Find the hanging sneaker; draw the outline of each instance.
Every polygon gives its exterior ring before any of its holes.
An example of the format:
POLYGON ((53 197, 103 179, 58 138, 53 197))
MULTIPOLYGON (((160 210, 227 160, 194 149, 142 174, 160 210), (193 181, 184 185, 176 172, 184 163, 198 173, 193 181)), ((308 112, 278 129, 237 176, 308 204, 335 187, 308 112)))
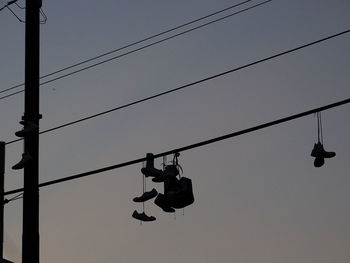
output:
POLYGON ((336 153, 334 152, 329 152, 325 150, 323 145, 321 145, 323 144, 319 142, 315 144, 314 143, 314 147, 311 153, 311 156, 318 158, 317 157, 327 158, 331 158, 335 157, 336 153))
POLYGON ((179 171, 176 165, 167 165, 165 168, 164 172, 164 176, 167 177, 177 177, 175 176, 179 175, 179 171))
POLYGON ((322 152, 324 151, 323 146, 320 142, 316 143, 315 143, 312 151, 311 154, 312 157, 316 157, 316 158, 321 156, 322 152))
POLYGON ((336 153, 335 152, 331 152, 325 151, 323 148, 322 154, 323 158, 332 158, 336 156, 336 153))
POLYGON ((154 157, 153 153, 147 153, 146 156, 146 167, 149 168, 154 168, 154 157))
POLYGON ((316 157, 314 161, 314 165, 317 169, 318 168, 324 165, 324 158, 322 157, 316 157))
POLYGON ((33 159, 30 154, 26 153, 23 153, 22 156, 22 158, 16 165, 12 166, 12 169, 17 170, 22 169, 33 159))
POLYGON ((18 137, 25 137, 26 134, 29 134, 35 131, 37 131, 39 130, 39 126, 36 124, 32 122, 21 121, 20 123, 23 125, 27 126, 26 127, 19 131, 15 132, 15 135, 18 137))
POLYGON ((153 188, 151 191, 145 192, 140 197, 136 197, 132 200, 135 202, 144 202, 149 200, 157 196, 158 193, 156 189, 153 188))
POLYGON ((142 174, 144 174, 146 178, 147 177, 158 177, 163 175, 163 171, 159 169, 154 168, 150 167, 152 168, 149 168, 146 167, 141 169, 142 174))
POLYGON ((171 213, 175 212, 175 208, 174 210, 170 205, 169 201, 167 200, 163 194, 158 194, 158 195, 155 200, 154 203, 161 208, 164 212, 171 213))
POLYGON ((138 220, 145 222, 155 221, 157 219, 153 216, 148 216, 143 212, 144 213, 139 213, 135 210, 132 215, 132 217, 138 220))
POLYGON ((168 199, 173 200, 171 201, 172 207, 176 208, 177 209, 183 208, 190 205, 195 202, 194 201, 194 197, 193 192, 192 183, 191 179, 184 177, 182 177, 179 181, 179 190, 175 191, 176 192, 169 191, 169 195, 172 197, 168 199))
POLYGON ((160 183, 165 181, 163 180, 165 180, 163 175, 159 176, 152 178, 152 181, 156 183, 160 183))

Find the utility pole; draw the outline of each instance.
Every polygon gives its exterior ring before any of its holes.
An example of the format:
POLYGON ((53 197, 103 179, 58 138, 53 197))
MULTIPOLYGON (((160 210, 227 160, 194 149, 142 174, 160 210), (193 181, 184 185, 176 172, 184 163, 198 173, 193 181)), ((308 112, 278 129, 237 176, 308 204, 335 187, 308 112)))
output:
POLYGON ((23 118, 24 131, 28 129, 30 132, 24 134, 24 154, 30 157, 30 161, 24 166, 24 182, 23 205, 23 225, 22 248, 22 263, 39 263, 39 189, 38 185, 39 171, 39 129, 30 130, 30 127, 36 126, 39 127, 39 121, 41 117, 39 113, 39 73, 40 41, 40 9, 42 4, 42 0, 26 0, 26 6, 25 41, 25 110, 23 118))
POLYGON ((5 163, 5 142, 1 141, 0 144, 0 197, 1 195, 0 203, 1 201, 0 208, 0 259, 3 259, 3 243, 4 225, 4 206, 5 202, 4 197, 4 183, 5 163))
POLYGON ((4 207, 5 203, 4 194, 4 184, 5 164, 5 143, 6 142, 0 141, 0 197, 1 195, 0 202, 1 200, 0 209, 0 263, 14 263, 10 261, 3 258, 4 230, 4 207))

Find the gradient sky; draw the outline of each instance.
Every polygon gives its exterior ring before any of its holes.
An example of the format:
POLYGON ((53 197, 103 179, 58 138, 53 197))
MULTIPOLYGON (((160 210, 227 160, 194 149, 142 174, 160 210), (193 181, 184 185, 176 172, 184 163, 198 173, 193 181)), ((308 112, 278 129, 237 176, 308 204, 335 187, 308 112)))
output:
MULTIPOLYGON (((40 189, 40 218, 41 262, 108 263, 114 262, 129 263, 227 262, 244 263, 348 263, 350 256, 350 175, 349 104, 323 112, 325 149, 337 152, 336 158, 328 160, 322 168, 314 168, 310 153, 316 140, 316 118, 311 116, 182 153, 179 159, 186 177, 192 178, 196 203, 175 215, 165 214, 151 202, 146 205, 147 213, 157 217, 157 222, 141 224, 130 216, 135 209, 142 209, 130 200, 142 192, 141 164, 40 189)), ((148 152, 157 153, 187 145, 345 99, 350 98, 350 35, 347 34, 312 47, 197 85, 185 90, 40 136, 40 181, 43 182, 143 157, 148 152)), ((41 87, 41 131, 53 127, 210 76, 342 31, 350 28, 350 0, 274 0, 265 5, 158 45, 41 87)), ((43 7, 49 21, 41 27, 41 74, 45 74, 227 7, 240 1, 189 0, 185 1, 137 1, 43 0, 43 7)), ((22 82, 24 78, 24 27, 7 9, 0 12, 1 36, 1 90, 22 82)), ((16 263, 21 261, 22 205, 21 199, 5 206, 5 256, 16 263)), ((19 121, 23 113, 23 93, 0 101, 1 140, 8 141, 15 139, 14 132, 20 129, 19 121)), ((23 143, 7 145, 6 166, 6 191, 22 187, 23 174, 10 168, 20 159, 23 143)), ((13 7, 17 14, 22 17, 24 12, 13 7)), ((155 160, 159 167, 161 160, 155 160)))

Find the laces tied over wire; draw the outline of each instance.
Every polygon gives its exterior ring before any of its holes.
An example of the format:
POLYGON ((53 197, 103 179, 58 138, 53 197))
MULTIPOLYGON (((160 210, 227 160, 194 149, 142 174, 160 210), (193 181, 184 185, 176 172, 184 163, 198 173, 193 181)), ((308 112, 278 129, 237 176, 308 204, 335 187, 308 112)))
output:
MULTIPOLYGON (((180 155, 180 153, 176 152, 175 154, 174 152, 173 162, 172 160, 173 165, 175 165, 181 172, 183 175, 183 170, 181 166, 180 164, 179 166, 178 158, 180 155)), ((179 176, 181 179, 181 176, 179 172, 179 176)))
POLYGON ((322 144, 323 144, 323 134, 322 121, 321 112, 317 112, 316 114, 317 118, 317 125, 318 142, 322 144))

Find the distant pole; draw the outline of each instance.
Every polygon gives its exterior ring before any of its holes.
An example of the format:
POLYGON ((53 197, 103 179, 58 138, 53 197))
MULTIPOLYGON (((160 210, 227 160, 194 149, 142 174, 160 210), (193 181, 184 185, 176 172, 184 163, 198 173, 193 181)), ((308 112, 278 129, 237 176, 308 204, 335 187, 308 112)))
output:
MULTIPOLYGON (((35 129, 35 132, 30 132, 24 136, 24 152, 30 155, 32 159, 24 168, 24 181, 23 204, 23 225, 22 248, 22 263, 39 263, 39 190, 38 186, 39 170, 39 131, 35 129)), ((25 44, 25 110, 23 118, 25 125, 24 130, 31 122, 39 127, 39 121, 41 117, 39 113, 39 67, 40 17, 40 9, 42 4, 42 0, 26 0, 26 5, 25 44)))
POLYGON ((5 142, 1 141, 0 144, 0 195, 1 197, 0 202, 1 200, 0 209, 0 259, 3 259, 3 251, 4 227, 4 203, 5 205, 4 198, 4 183, 5 163, 5 142))

